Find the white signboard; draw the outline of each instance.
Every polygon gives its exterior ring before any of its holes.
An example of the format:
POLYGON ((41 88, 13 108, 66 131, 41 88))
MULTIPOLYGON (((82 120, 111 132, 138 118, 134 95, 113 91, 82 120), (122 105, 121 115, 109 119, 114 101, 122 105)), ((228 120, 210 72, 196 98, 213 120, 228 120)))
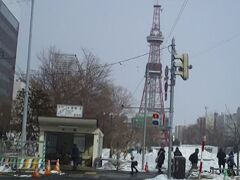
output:
POLYGON ((57 105, 57 116, 60 117, 73 117, 82 118, 83 114, 83 108, 82 106, 68 105, 57 105))

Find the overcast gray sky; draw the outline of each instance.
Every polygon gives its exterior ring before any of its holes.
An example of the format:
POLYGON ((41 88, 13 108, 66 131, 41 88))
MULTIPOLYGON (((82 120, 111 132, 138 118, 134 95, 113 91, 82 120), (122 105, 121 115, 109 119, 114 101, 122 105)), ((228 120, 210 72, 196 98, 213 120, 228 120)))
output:
MULTIPOLYGON (((176 40, 176 47, 179 54, 184 52, 189 53, 190 63, 194 66, 191 71, 189 80, 184 81, 178 76, 175 91, 175 105, 174 124, 194 123, 199 116, 204 116, 205 112, 204 106, 207 106, 209 111, 225 112, 225 104, 229 107, 230 111, 234 112, 240 104, 240 98, 239 94, 240 90, 240 59, 239 55, 240 27, 239 19, 240 15, 240 0, 189 0, 181 16, 173 33, 176 40)), ((74 53, 81 57, 81 48, 86 48, 95 53, 100 59, 102 63, 110 63, 149 52, 149 46, 145 37, 149 35, 152 23, 154 0, 80 0, 35 0, 35 5, 31 65, 32 69, 36 69, 39 63, 35 55, 44 49, 54 45, 65 53, 74 53)), ((133 93, 135 100, 133 106, 139 106, 142 94, 144 82, 143 80, 146 64, 148 57, 146 56, 137 60, 112 67, 112 73, 115 84, 122 86, 126 88, 133 93), (138 82, 142 82, 138 88, 137 89, 138 82)), ((20 29, 17 58, 17 64, 25 71, 26 67, 30 6, 30 0, 3 0, 20 22, 20 29)), ((161 14, 161 29, 165 38, 167 37, 181 7, 183 0, 162 0, 161 3, 163 10, 161 14)), ((170 55, 168 51, 164 50, 162 56, 163 65, 169 64, 170 59, 170 55)))

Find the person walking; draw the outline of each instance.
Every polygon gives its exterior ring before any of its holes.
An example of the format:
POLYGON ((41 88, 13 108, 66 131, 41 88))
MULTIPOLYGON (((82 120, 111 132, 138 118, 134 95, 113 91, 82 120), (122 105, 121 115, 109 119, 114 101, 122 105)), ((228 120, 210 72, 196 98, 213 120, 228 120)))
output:
POLYGON ((73 163, 73 170, 76 170, 78 165, 79 163, 80 165, 80 153, 78 148, 76 144, 74 144, 73 147, 71 154, 71 156, 73 163))
POLYGON ((165 152, 164 148, 160 148, 159 152, 158 150, 158 155, 156 159, 157 167, 159 173, 162 173, 161 169, 165 159, 165 152))
POLYGON ((217 154, 219 169, 220 169, 220 173, 224 173, 225 166, 226 160, 226 155, 222 148, 220 148, 217 154), (222 167, 224 168, 221 168, 222 167))
POLYGON ((189 160, 191 163, 191 167, 188 173, 187 177, 189 177, 193 171, 198 169, 198 165, 197 167, 198 161, 198 156, 199 150, 200 149, 196 148, 194 153, 191 154, 189 158, 189 160))
POLYGON ((136 167, 138 164, 138 162, 136 161, 134 161, 134 157, 132 155, 131 160, 131 175, 135 174, 134 173, 134 168, 135 170, 135 172, 138 173, 138 171, 136 167))
POLYGON ((194 153, 191 154, 189 158, 189 162, 190 161, 192 166, 191 169, 197 169, 198 167, 197 168, 198 160, 198 156, 199 150, 200 149, 196 148, 194 153))
POLYGON ((177 146, 174 152, 174 157, 177 156, 182 156, 182 154, 178 147, 177 146))
POLYGON ((236 175, 233 169, 234 165, 235 167, 236 165, 234 161, 234 155, 232 151, 229 153, 228 159, 227 157, 228 170, 229 171, 227 171, 229 176, 235 176, 236 175))

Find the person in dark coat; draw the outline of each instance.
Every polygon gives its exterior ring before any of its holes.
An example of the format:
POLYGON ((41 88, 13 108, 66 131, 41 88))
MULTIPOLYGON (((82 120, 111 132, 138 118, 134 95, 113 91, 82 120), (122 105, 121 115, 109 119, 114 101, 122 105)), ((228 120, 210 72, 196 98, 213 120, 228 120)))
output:
POLYGON ((177 146, 174 152, 174 157, 177 156, 182 156, 182 154, 179 149, 177 146))
POLYGON ((189 162, 190 161, 192 165, 191 169, 197 169, 198 167, 197 168, 198 160, 198 156, 199 150, 200 149, 196 148, 194 153, 191 154, 189 158, 189 162))
POLYGON ((219 168, 220 168, 220 173, 224 173, 225 166, 226 160, 226 155, 224 151, 223 152, 222 148, 220 148, 217 154, 219 168), (222 165, 223 167, 223 169, 221 169, 222 165))
POLYGON ((198 165, 197 167, 198 161, 198 156, 199 150, 200 149, 196 148, 194 153, 191 154, 189 158, 189 162, 190 161, 192 166, 191 167, 186 177, 188 178, 194 170, 198 169, 198 165))
POLYGON ((235 176, 236 175, 233 169, 235 167, 233 166, 237 166, 236 165, 234 161, 234 155, 232 151, 229 153, 229 157, 227 158, 228 170, 228 175, 231 176, 235 176))
POLYGON ((134 170, 135 168, 135 172, 138 173, 138 171, 136 167, 138 164, 138 162, 136 161, 134 161, 134 157, 132 155, 131 160, 131 173, 133 176, 134 170))
POLYGON ((160 148, 160 150, 158 152, 158 156, 156 160, 157 164, 158 172, 161 173, 162 173, 161 169, 165 159, 165 152, 164 148, 160 148))
POLYGON ((73 163, 73 170, 76 170, 78 165, 79 163, 80 165, 80 153, 78 148, 76 144, 74 144, 73 147, 72 151, 71 156, 73 163))

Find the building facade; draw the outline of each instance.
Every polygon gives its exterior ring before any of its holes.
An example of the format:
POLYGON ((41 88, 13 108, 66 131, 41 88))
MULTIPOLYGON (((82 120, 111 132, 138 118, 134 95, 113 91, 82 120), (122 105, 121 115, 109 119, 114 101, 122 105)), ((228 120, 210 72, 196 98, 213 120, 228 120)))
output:
POLYGON ((76 144, 79 150, 79 156, 81 156, 83 161, 81 166, 90 166, 88 167, 94 166, 94 162, 102 156, 103 138, 104 136, 100 129, 98 128, 96 119, 89 119, 66 117, 45 117, 41 116, 39 119, 40 132, 39 137, 39 150, 38 154, 44 159, 49 160, 55 160, 59 159, 61 164, 66 165, 71 165, 71 154, 73 146, 76 144))
POLYGON ((179 125, 175 126, 175 139, 178 139, 182 144, 183 140, 183 136, 185 128, 185 126, 183 125, 179 125))
POLYGON ((240 108, 239 106, 236 112, 232 114, 228 113, 223 113, 217 116, 216 119, 216 128, 215 133, 218 129, 223 135, 223 139, 225 146, 231 146, 233 145, 235 140, 240 138, 239 136, 240 120, 240 108))
POLYGON ((15 69, 16 58, 17 44, 18 37, 19 23, 18 21, 3 2, 4 1, 0 0, 0 122, 1 124, 0 129, 0 133, 2 133, 8 129, 10 120, 11 118, 11 113, 12 99, 14 79, 15 69))
POLYGON ((18 79, 15 75, 14 80, 13 90, 12 97, 13 101, 16 100, 19 90, 20 91, 23 89, 25 89, 25 85, 26 86, 24 82, 19 78, 18 79))

